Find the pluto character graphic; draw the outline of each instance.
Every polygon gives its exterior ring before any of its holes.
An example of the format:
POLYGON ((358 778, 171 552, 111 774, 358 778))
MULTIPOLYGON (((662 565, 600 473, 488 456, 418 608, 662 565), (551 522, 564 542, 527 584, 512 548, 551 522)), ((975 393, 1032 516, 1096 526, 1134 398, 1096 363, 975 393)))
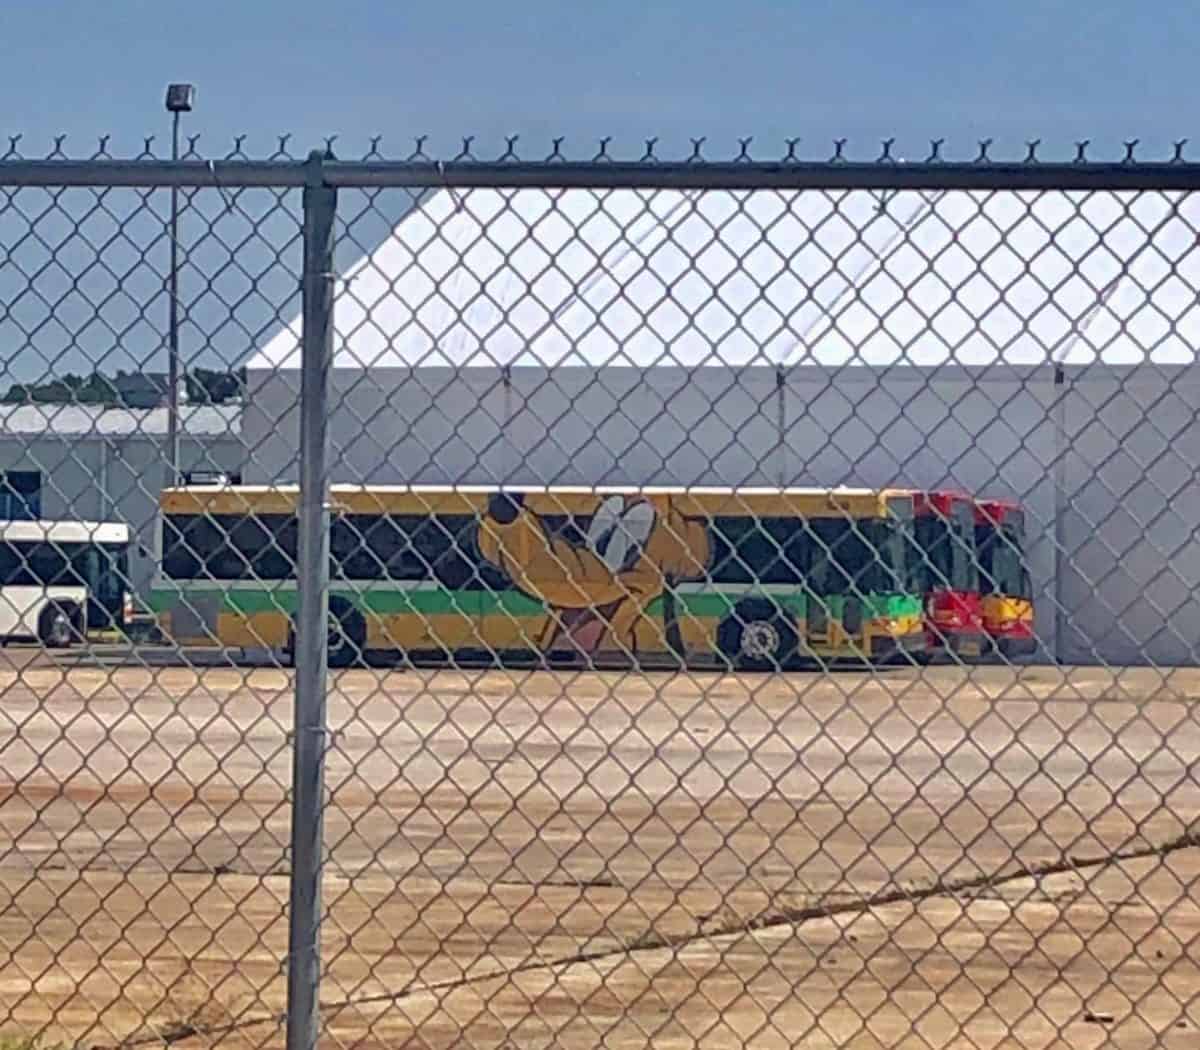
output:
POLYGON ((649 605, 663 595, 665 624, 656 625, 677 655, 683 655, 669 585, 677 581, 704 577, 710 554, 709 536, 704 524, 673 512, 665 500, 658 504, 637 495, 614 495, 601 499, 589 523, 576 530, 554 529, 539 514, 527 507, 523 493, 500 493, 492 497, 479 532, 480 554, 505 573, 520 590, 546 604, 554 613, 546 635, 538 644, 543 651, 567 649, 579 653, 615 652, 630 655, 636 651, 635 628, 649 605))

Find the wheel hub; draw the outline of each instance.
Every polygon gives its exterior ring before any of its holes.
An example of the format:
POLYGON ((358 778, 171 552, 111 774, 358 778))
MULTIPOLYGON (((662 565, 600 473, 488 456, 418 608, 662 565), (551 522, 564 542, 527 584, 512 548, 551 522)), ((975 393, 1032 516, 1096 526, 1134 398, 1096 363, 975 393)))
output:
POLYGON ((339 618, 334 614, 330 612, 327 623, 327 644, 329 651, 340 647, 343 643, 344 639, 342 627, 339 618))
POLYGON ((780 633, 774 624, 764 621, 755 621, 746 625, 742 631, 741 644, 741 651, 744 656, 754 659, 761 659, 773 657, 780 647, 780 633))

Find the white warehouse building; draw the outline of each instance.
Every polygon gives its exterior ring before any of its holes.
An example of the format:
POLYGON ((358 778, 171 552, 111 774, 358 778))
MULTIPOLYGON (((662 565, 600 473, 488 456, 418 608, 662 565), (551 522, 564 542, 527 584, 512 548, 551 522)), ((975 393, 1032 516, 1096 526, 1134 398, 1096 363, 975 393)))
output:
MULTIPOLYGON (((1068 662, 1194 664, 1200 655, 1200 551, 1193 530, 1200 517, 1198 394, 1200 256, 1197 201, 1176 195, 912 193, 733 192, 547 191, 434 192, 337 285, 330 425, 331 461, 336 482, 520 484, 850 485, 955 488, 1025 503, 1040 636, 1046 652, 1068 662)), ((298 473, 299 319, 250 358, 243 432, 247 481, 294 481, 298 473)))

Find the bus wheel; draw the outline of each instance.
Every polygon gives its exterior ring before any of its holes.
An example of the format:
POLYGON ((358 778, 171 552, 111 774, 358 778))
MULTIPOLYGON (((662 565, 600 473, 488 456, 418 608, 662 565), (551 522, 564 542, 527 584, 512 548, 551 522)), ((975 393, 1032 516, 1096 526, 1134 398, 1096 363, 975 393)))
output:
POLYGON ((344 668, 349 667, 363 660, 366 640, 366 625, 362 616, 348 601, 335 599, 330 601, 328 628, 328 667, 333 668, 344 668))
POLYGON ((738 604, 718 628, 718 645, 722 654, 739 670, 760 671, 776 670, 790 665, 797 656, 798 636, 794 620, 774 603, 763 599, 752 599, 738 604))
POLYGON ((47 606, 43 611, 39 620, 39 639, 47 648, 67 648, 80 636, 79 625, 79 610, 73 605, 55 603, 47 606))
MULTIPOLYGON (((364 659, 366 632, 365 623, 360 613, 345 599, 333 599, 330 603, 328 618, 327 653, 327 666, 333 669, 350 667, 364 659)), ((283 656, 288 666, 295 668, 297 644, 294 623, 289 630, 287 641, 283 656)))

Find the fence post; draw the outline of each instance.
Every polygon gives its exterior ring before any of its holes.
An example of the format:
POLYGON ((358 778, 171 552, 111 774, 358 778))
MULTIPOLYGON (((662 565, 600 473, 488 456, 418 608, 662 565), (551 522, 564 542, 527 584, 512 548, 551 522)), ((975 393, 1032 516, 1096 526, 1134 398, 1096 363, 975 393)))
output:
POLYGON ((310 153, 303 199, 303 260, 300 441, 300 476, 297 583, 298 597, 294 649, 295 673, 287 1030, 287 1050, 314 1050, 319 1026, 321 893, 328 619, 329 551, 326 459, 328 382, 333 343, 333 254, 336 190, 325 185, 321 151, 310 153))
POLYGON ((1067 450, 1067 390, 1063 365, 1059 362, 1054 363, 1054 420, 1055 438, 1053 535, 1054 539, 1053 584, 1054 606, 1054 633, 1052 658, 1055 664, 1062 665, 1066 650, 1066 635, 1069 625, 1063 604, 1064 598, 1063 580, 1067 565, 1065 554, 1066 532, 1065 514, 1067 474, 1066 470, 1067 450))
POLYGON ((787 441, 786 418, 786 378, 784 368, 780 366, 775 369, 777 446, 778 458, 778 484, 781 489, 787 485, 787 441))

